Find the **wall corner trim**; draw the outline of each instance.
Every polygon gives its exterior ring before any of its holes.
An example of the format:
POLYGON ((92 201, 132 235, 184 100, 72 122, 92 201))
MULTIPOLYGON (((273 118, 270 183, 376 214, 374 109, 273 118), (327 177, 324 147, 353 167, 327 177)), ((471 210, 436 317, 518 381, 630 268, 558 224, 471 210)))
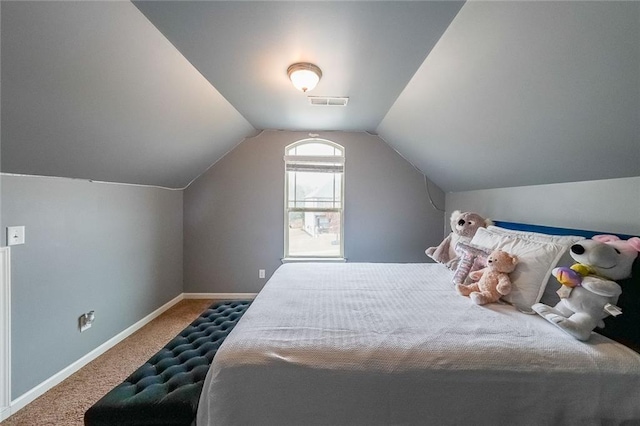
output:
POLYGON ((11 389, 11 315, 10 310, 11 306, 10 302, 11 298, 11 272, 10 247, 0 247, 0 421, 6 419, 11 413, 10 393, 11 389))
POLYGON ((157 317, 185 298, 184 292, 177 296, 157 309, 85 355, 76 361, 12 401, 7 412, 3 412, 1 421, 20 410, 52 388, 60 383, 89 363, 134 333, 157 317))

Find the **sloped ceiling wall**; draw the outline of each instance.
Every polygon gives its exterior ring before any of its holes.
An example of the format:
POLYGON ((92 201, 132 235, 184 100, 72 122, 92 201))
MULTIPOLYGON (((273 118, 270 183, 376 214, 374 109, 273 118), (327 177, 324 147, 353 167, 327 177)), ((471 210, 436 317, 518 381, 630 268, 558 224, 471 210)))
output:
POLYGON ((182 188, 245 138, 265 126, 280 129, 374 130, 445 192, 635 176, 640 176, 640 2, 616 2, 455 2, 228 2, 127 2, 2 2, 2 171, 154 185, 182 188), (305 95, 292 89, 284 71, 291 61, 323 58, 326 74, 313 95, 351 95, 349 106, 340 112, 308 106, 305 95), (244 63, 244 58, 263 58, 258 67, 268 65, 267 81, 232 72, 244 63), (225 42, 231 28, 234 43, 225 42), (189 37, 197 29, 198 38, 189 37))
POLYGON ((390 110, 378 128, 379 134, 423 171, 446 192, 478 189, 640 176, 640 2, 467 2, 390 110))
POLYGON ((130 2, 2 2, 2 172, 59 176, 182 188, 245 137, 255 132, 253 127, 130 2))

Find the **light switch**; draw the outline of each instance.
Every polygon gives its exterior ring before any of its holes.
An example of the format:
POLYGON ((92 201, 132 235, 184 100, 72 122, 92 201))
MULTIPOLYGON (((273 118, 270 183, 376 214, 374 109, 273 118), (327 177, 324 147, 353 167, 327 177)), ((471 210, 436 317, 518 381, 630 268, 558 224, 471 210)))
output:
POLYGON ((25 242, 25 226, 12 226, 7 228, 7 246, 22 244, 26 243, 25 242))

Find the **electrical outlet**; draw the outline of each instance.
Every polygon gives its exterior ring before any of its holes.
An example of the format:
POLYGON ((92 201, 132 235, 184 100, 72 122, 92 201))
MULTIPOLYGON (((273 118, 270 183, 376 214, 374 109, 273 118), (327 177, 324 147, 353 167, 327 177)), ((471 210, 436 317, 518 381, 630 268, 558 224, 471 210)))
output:
POLYGON ((259 278, 264 279, 265 277, 265 271, 264 269, 260 269, 259 272, 259 278))
POLYGON ((90 323, 83 323, 85 324, 80 324, 80 332, 83 332, 92 327, 92 324, 90 323))
POLYGON ((88 329, 92 327, 93 322, 95 319, 95 315, 94 311, 90 311, 81 315, 78 320, 79 320, 79 328, 80 332, 86 331, 88 329))

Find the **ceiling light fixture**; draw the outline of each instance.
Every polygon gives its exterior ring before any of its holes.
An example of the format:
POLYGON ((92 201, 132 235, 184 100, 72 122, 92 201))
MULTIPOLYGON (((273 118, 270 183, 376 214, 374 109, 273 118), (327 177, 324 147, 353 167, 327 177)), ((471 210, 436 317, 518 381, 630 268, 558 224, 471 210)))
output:
POLYGON ((311 63, 302 62, 304 63, 295 63, 288 67, 287 73, 294 86, 299 90, 305 92, 313 90, 322 76, 322 72, 319 67, 311 63))

